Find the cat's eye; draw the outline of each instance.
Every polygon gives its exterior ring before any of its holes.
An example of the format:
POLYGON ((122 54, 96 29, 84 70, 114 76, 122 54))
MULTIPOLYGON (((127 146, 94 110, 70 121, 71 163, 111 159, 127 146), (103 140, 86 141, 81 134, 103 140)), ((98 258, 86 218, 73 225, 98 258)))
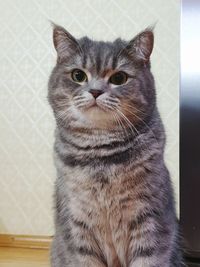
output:
POLYGON ((119 72, 117 72, 112 75, 109 80, 109 82, 115 85, 120 85, 125 84, 128 78, 127 74, 121 71, 119 72))
POLYGON ((74 69, 71 74, 72 79, 76 82, 79 83, 86 82, 87 80, 87 76, 85 72, 79 69, 74 69))

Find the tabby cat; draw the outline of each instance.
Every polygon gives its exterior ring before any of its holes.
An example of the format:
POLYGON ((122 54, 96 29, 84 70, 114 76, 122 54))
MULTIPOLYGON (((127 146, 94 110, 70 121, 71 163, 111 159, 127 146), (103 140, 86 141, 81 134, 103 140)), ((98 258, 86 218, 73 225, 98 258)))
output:
POLYGON ((156 99, 154 81, 150 68, 150 56, 152 52, 154 40, 153 30, 149 28, 139 34, 128 43, 120 38, 112 42, 94 41, 86 37, 76 39, 62 27, 54 24, 53 39, 55 48, 57 52, 57 63, 50 76, 48 98, 56 119, 55 146, 55 159, 57 170, 57 179, 55 187, 55 234, 52 247, 52 267, 168 267, 183 266, 179 242, 178 227, 175 212, 172 186, 168 172, 163 159, 163 154, 165 142, 165 132, 156 105, 156 99))

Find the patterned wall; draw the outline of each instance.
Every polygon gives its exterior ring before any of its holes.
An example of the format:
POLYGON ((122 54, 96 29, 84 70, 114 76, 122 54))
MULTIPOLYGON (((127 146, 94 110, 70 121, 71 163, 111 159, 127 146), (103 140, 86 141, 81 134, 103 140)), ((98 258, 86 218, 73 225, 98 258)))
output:
POLYGON ((178 136, 179 58, 179 21, 180 9, 178 0, 108 0, 1 0, 0 2, 0 119, 0 233, 27 234, 37 234, 48 235, 53 233, 52 196, 55 173, 52 157, 52 152, 54 120, 46 98, 48 77, 56 58, 55 52, 52 43, 52 30, 50 26, 49 19, 64 26, 76 36, 88 35, 96 39, 112 40, 119 36, 127 39, 132 38, 135 34, 148 26, 157 22, 155 33, 155 47, 152 58, 152 67, 156 80, 159 107, 166 127, 167 135, 166 161, 169 167, 175 186, 176 196, 178 200, 178 136))

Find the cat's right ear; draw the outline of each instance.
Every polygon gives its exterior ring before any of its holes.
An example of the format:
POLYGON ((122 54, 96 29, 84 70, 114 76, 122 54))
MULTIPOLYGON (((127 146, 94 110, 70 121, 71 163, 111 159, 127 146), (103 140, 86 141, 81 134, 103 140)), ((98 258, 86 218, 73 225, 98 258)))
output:
POLYGON ((76 53, 81 53, 81 48, 77 40, 67 31, 62 27, 53 23, 52 22, 53 30, 53 40, 54 46, 57 52, 58 57, 58 61, 60 62, 64 59, 66 59, 76 53))

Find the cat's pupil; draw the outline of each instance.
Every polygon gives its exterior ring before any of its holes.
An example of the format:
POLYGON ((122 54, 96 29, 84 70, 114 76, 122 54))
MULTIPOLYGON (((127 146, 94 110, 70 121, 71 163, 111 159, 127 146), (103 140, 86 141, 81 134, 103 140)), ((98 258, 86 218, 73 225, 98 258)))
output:
POLYGON ((114 74, 110 77, 110 78, 109 82, 116 85, 120 85, 126 83, 127 79, 128 78, 126 73, 122 72, 118 72, 114 74))
POLYGON ((87 80, 87 77, 84 71, 77 69, 76 69, 72 71, 72 79, 76 82, 83 82, 87 80))

